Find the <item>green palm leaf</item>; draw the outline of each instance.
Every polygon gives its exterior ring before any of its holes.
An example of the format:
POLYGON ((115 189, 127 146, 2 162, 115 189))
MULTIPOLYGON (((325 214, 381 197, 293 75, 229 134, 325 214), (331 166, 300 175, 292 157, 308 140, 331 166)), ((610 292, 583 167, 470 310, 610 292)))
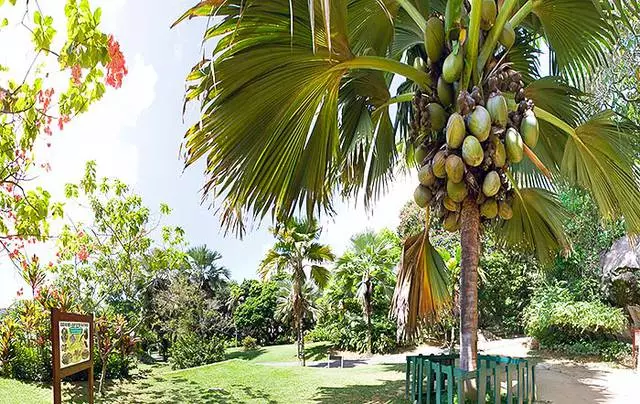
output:
POLYGON ((496 234, 502 245, 535 252, 536 257, 543 263, 548 263, 552 261, 560 249, 569 249, 569 243, 563 231, 563 224, 567 217, 567 213, 554 193, 544 189, 534 188, 520 188, 512 181, 515 191, 515 196, 512 204, 513 216, 510 220, 503 221, 497 225, 496 234))

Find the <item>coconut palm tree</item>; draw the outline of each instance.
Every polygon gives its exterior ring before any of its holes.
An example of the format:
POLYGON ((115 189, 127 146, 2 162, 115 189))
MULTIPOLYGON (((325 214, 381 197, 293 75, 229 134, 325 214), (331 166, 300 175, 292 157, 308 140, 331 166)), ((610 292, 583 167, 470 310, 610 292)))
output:
POLYGON ((187 260, 189 265, 190 273, 193 279, 205 292, 209 298, 213 297, 216 290, 225 285, 230 280, 230 273, 229 269, 217 263, 222 257, 220 253, 214 250, 209 249, 205 244, 200 246, 192 247, 187 251, 187 260))
POLYGON ((399 261, 400 253, 400 248, 397 236, 388 230, 377 233, 369 231, 352 236, 350 248, 336 261, 336 276, 344 280, 348 288, 356 288, 355 295, 362 307, 363 314, 367 325, 367 353, 371 355, 373 346, 372 326, 371 322, 373 310, 372 303, 373 295, 376 287, 381 288, 386 292, 385 287, 393 282, 393 270, 399 261))
MULTIPOLYGON (((557 183, 588 189, 605 219, 624 217, 629 234, 640 231, 640 193, 635 163, 638 127, 606 110, 587 117, 588 96, 582 91, 595 69, 607 62, 617 27, 628 23, 628 16, 640 11, 638 0, 324 0, 204 0, 186 12, 178 21, 204 16, 209 23, 204 37, 211 45, 211 56, 199 61, 188 77, 187 101, 201 101, 201 119, 186 132, 184 147, 186 166, 206 159, 204 194, 222 198, 221 219, 227 230, 243 234, 246 218, 287 218, 297 214, 332 213, 336 192, 347 198, 361 196, 369 208, 399 172, 417 166, 420 183, 414 196, 429 218, 428 225, 441 221, 448 230, 460 231, 462 248, 460 286, 461 326, 461 368, 472 371, 477 365, 477 289, 481 226, 493 228, 503 244, 534 251, 542 263, 549 262, 559 250, 571 248, 560 224, 566 216, 555 193, 557 183), (541 56, 549 56, 551 69, 542 68, 541 56)), ((432 246, 426 232, 406 239, 393 307, 405 338, 415 337, 421 323, 447 302, 446 272, 442 259, 432 246)))
POLYGON ((322 265, 335 259, 329 246, 321 244, 317 241, 321 233, 321 229, 314 220, 303 220, 292 218, 271 230, 276 240, 274 246, 268 251, 258 270, 259 275, 263 280, 284 275, 288 278, 291 289, 288 295, 286 307, 291 309, 291 317, 296 333, 299 360, 305 367, 304 344, 304 322, 309 306, 305 292, 310 287, 325 288, 329 278, 329 270, 322 265))

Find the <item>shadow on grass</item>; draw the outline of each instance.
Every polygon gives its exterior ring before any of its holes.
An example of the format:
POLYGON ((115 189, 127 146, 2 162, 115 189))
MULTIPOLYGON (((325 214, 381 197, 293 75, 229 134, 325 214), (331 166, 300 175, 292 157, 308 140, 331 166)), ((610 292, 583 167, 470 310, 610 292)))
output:
POLYGON ((247 351, 239 350, 231 352, 226 352, 226 360, 235 359, 247 360, 251 360, 263 355, 267 351, 261 347, 256 349, 247 351))
POLYGON ((305 347, 305 356, 308 361, 317 361, 326 360, 328 351, 331 350, 331 345, 327 343, 328 344, 322 344, 311 347, 305 347))
MULTIPOLYGON (((323 404, 336 403, 349 403, 358 404, 366 402, 369 403, 407 403, 404 399, 404 388, 405 384, 404 380, 386 380, 381 383, 373 385, 366 384, 360 385, 352 385, 340 387, 319 387, 317 395, 311 400, 315 403, 323 404)), ((405 364, 390 364, 383 367, 384 371, 394 371, 404 373, 405 364)))
MULTIPOLYGON (((167 377, 161 375, 153 377, 153 382, 143 381, 133 384, 127 382, 110 381, 105 383, 103 396, 97 394, 97 383, 95 387, 96 391, 95 398, 96 403, 125 403, 129 404, 156 403, 163 404, 184 403, 211 404, 215 403, 228 404, 240 402, 229 392, 220 388, 209 388, 182 377, 167 377)), ((72 384, 66 384, 63 390, 63 403, 88 403, 86 382, 76 382, 72 384)))

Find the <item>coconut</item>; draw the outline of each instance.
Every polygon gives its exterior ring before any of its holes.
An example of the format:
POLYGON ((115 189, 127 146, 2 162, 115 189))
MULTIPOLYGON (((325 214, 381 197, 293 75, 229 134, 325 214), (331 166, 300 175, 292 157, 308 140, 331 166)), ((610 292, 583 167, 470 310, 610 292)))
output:
POLYGON ((463 52, 460 49, 456 55, 453 51, 448 55, 443 64, 442 71, 442 76, 445 81, 449 83, 453 83, 459 80, 462 71, 464 60, 463 52))
POLYGON ((500 177, 496 171, 491 171, 486 175, 482 186, 482 190, 484 194, 488 197, 492 197, 497 194, 501 186, 500 177))
POLYGON ((422 208, 426 207, 432 198, 432 193, 429 188, 422 185, 419 185, 414 192, 414 200, 416 204, 422 208))
POLYGON ((425 33, 425 48, 429 59, 431 63, 437 63, 441 58, 443 54, 445 43, 445 34, 443 21, 436 17, 431 17, 427 22, 425 33))
POLYGON ((413 65, 415 69, 422 71, 426 71, 426 66, 424 60, 422 59, 423 58, 419 56, 415 58, 414 61, 413 65))
POLYGON ((498 213, 501 218, 505 220, 510 220, 513 216, 513 212, 511 206, 505 201, 501 201, 498 206, 498 213))
POLYGON ((444 151, 439 151, 434 157, 432 163, 432 169, 435 176, 439 178, 445 178, 446 174, 445 168, 446 160, 446 155, 444 151))
POLYGON ((448 83, 440 76, 437 83, 437 94, 439 99, 443 106, 449 106, 453 105, 455 95, 454 90, 452 85, 448 83))
POLYGON ((476 137, 472 136, 467 136, 464 140, 462 148, 462 156, 464 161, 467 165, 475 167, 479 166, 482 162, 484 158, 484 153, 481 145, 479 141, 476 137))
POLYGON ((452 212, 456 212, 460 210, 460 205, 459 203, 452 200, 449 196, 445 196, 443 203, 444 206, 447 210, 452 212))
POLYGON ((415 153, 414 155, 416 163, 420 166, 421 166, 424 160, 427 156, 427 150, 421 146, 420 146, 415 149, 415 153))
POLYGON ((427 164, 419 169, 418 174, 418 178, 420 183, 425 186, 432 186, 435 182, 435 176, 431 167, 431 164, 427 164))
POLYGON ((449 148, 453 149, 457 149, 462 145, 465 135, 466 130, 465 125, 464 119, 461 115, 457 113, 453 113, 449 118, 447 125, 446 132, 446 141, 449 148))
POLYGON ((493 159, 494 166, 498 168, 506 166, 506 152, 505 147, 498 137, 494 137, 492 141, 494 148, 494 152, 492 157, 493 159))
POLYGON ((497 13, 497 8, 496 4, 494 0, 482 0, 481 24, 481 29, 487 31, 491 29, 495 22, 497 13))
POLYGON ((442 106, 438 103, 432 102, 427 105, 427 109, 429 114, 431 126, 432 130, 437 132, 442 130, 445 126, 447 121, 447 117, 446 112, 442 106))
POLYGON ((529 110, 525 112, 525 113, 520 126, 520 132, 522 136, 524 143, 531 148, 535 147, 537 143, 539 135, 539 125, 536 117, 533 111, 529 110))
POLYGON ((468 121, 467 122, 470 132, 481 142, 485 141, 488 137, 490 133, 491 129, 491 116, 487 110, 483 107, 478 105, 474 110, 468 117, 468 121))
POLYGON ((516 163, 520 162, 523 158, 523 142, 521 137, 519 133, 513 128, 509 128, 506 133, 505 142, 505 146, 508 158, 510 162, 516 163))
POLYGON ((492 123, 499 126, 504 128, 506 126, 508 117, 508 111, 507 102, 504 96, 500 95, 494 95, 489 97, 487 101, 487 109, 491 117, 492 123))
POLYGON ((511 24, 507 21, 499 37, 499 41, 505 48, 510 49, 515 42, 516 35, 514 30, 511 24))
POLYGON ((452 213, 447 214, 443 222, 443 228, 448 231, 450 232, 454 232, 458 231, 460 227, 459 220, 459 215, 456 213, 450 212, 452 213))
POLYGON ((466 198, 468 194, 468 190, 464 182, 455 183, 449 179, 447 182, 447 193, 450 198, 455 202, 462 202, 466 198))
POLYGON ((456 183, 462 181, 464 174, 464 164, 462 160, 459 156, 453 154, 447 157, 445 167, 447 178, 456 183))
POLYGON ((495 199, 493 198, 488 198, 480 207, 480 212, 482 216, 486 218, 491 219, 495 218, 498 214, 498 205, 495 199))

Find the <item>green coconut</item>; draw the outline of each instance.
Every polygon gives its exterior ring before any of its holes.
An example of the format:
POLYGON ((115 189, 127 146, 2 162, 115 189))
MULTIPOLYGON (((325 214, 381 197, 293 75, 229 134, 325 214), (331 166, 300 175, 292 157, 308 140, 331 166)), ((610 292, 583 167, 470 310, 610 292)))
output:
POLYGON ((459 203, 452 200, 449 196, 445 196, 444 201, 443 199, 443 204, 446 210, 453 212, 456 212, 460 210, 460 205, 459 203))
POLYGON ((430 121, 432 130, 437 132, 441 131, 445 127, 447 120, 447 116, 446 112, 442 106, 438 103, 432 102, 427 105, 427 109, 429 113, 430 121))
POLYGON ((476 106, 473 112, 468 116, 468 120, 467 124, 471 133, 481 142, 485 141, 488 137, 490 133, 491 129, 491 116, 489 112, 484 107, 480 106, 476 106))
POLYGON ((416 163, 420 166, 422 166, 424 160, 427 156, 427 150, 421 146, 420 146, 415 149, 415 153, 414 155, 416 163))
POLYGON ((480 212, 482 216, 486 218, 491 219, 495 218, 498 214, 498 205, 495 199, 493 198, 488 198, 480 207, 480 212))
POLYGON ((505 140, 505 146, 507 154, 508 160, 511 162, 516 163, 520 162, 523 158, 523 141, 519 133, 513 128, 509 128, 506 133, 505 140))
POLYGON ((459 221, 459 215, 456 213, 451 212, 445 216, 445 218, 443 221, 443 228, 447 231, 451 232, 455 232, 459 230, 460 226, 459 221))
POLYGON ((493 147, 494 145, 493 162, 495 167, 504 167, 506 164, 506 152, 504 144, 500 140, 499 138, 495 137, 492 140, 493 147))
POLYGON ((497 8, 496 4, 494 0, 482 0, 481 24, 481 29, 486 31, 490 30, 493 26, 495 22, 497 14, 497 8))
POLYGON ((513 212, 511 206, 505 201, 501 201, 498 206, 498 213, 501 218, 505 220, 510 220, 513 216, 513 212))
POLYGON ((426 65, 422 57, 419 56, 415 58, 414 61, 413 65, 415 69, 422 71, 426 71, 426 65))
POLYGON ((452 85, 448 83, 440 76, 437 83, 437 94, 439 99, 443 106, 449 106, 453 105, 455 95, 454 90, 452 85))
POLYGON ((414 191, 414 200, 416 204, 422 208, 426 207, 430 201, 432 197, 432 193, 430 189, 420 184, 414 191))
POLYGON ((443 64, 442 72, 442 76, 445 81, 449 83, 454 83, 460 78, 464 62, 464 57, 462 51, 458 51, 458 55, 452 52, 448 55, 443 64))
POLYGON ((481 145, 479 141, 476 137, 472 136, 467 136, 464 141, 462 147, 462 156, 465 163, 470 166, 475 167, 480 165, 484 159, 484 153, 481 145))
POLYGON ((462 159, 458 156, 453 154, 447 157, 445 167, 447 178, 456 183, 461 182, 464 176, 464 163, 462 159))
POLYGON ((446 129, 446 140, 448 147, 452 149, 456 149, 460 147, 464 140, 466 129, 464 119, 459 113, 453 113, 449 118, 446 129))
POLYGON ((436 17, 431 17, 427 22, 425 32, 425 48, 429 59, 431 63, 437 63, 442 57, 445 44, 445 34, 443 21, 436 17))
POLYGON ((482 187, 483 194, 488 197, 492 197, 497 194, 501 186, 501 181, 499 176, 496 171, 490 171, 485 177, 482 187))
POLYGON ((447 195, 455 202, 462 202, 466 198, 468 194, 468 190, 465 183, 463 182, 456 183, 448 179, 447 184, 447 195))
POLYGON ((431 167, 431 164, 426 164, 426 165, 420 168, 418 172, 418 178, 420 183, 425 186, 432 186, 435 182, 436 177, 435 176, 431 167))
POLYGON ((507 123, 508 117, 508 111, 507 102, 504 96, 500 95, 495 95, 490 97, 487 101, 487 109, 491 117, 492 123, 501 127, 505 127, 507 123))
POLYGON ((499 41, 505 48, 510 49, 515 42, 516 35, 514 30, 511 24, 507 21, 499 37, 499 41))
POLYGON ((535 147, 538 141, 539 133, 539 126, 538 121, 533 111, 529 111, 525 112, 525 113, 520 126, 520 132, 522 137, 525 144, 531 148, 535 147))
POLYGON ((446 165, 446 155, 444 151, 439 151, 434 157, 432 163, 432 169, 435 176, 439 178, 445 178, 446 176, 445 163, 446 165))

